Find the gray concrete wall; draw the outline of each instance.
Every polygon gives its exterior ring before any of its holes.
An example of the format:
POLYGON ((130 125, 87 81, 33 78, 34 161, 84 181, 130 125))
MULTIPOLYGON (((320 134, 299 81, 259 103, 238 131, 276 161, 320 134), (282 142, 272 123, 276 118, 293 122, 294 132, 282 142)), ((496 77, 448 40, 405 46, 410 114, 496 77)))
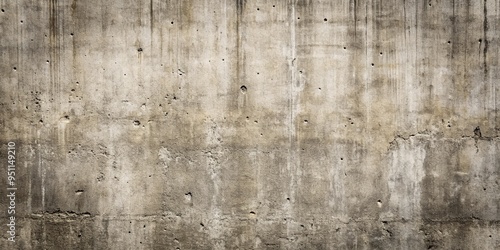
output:
POLYGON ((267 1, 261 0, 119 1, 1 0, 0 5, 0 72, 1 210, 1 249, 428 249, 500 249, 499 135, 500 25, 500 0, 383 0, 327 0, 267 1), (7 142, 16 142, 16 242, 8 242, 7 142))

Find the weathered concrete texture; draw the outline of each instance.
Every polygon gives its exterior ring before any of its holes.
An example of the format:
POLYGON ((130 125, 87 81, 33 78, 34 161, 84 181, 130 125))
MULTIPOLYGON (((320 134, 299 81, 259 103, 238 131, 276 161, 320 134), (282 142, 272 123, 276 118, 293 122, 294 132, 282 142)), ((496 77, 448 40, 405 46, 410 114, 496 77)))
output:
MULTIPOLYGON (((7 158, 7 141, 18 143, 17 243, 1 240, 0 249, 382 249, 500 249, 500 141, 499 96, 500 66, 500 0, 411 1, 407 0, 327 0, 120 1, 0 1, 1 59, 0 132, 2 166, 7 158)), ((2 167, 0 195, 6 201, 6 169, 2 167)), ((7 202, 1 203, 2 225, 6 220, 7 202)), ((5 226, 1 227, 2 239, 7 237, 5 226)))

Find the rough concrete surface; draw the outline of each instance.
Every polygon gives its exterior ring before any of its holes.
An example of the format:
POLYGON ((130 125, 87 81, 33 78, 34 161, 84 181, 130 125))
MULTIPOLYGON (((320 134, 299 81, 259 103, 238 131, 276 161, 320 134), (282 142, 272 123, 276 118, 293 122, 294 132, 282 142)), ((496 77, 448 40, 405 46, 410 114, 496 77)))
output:
POLYGON ((500 0, 198 0, 87 0, 0 0, 0 80, 1 230, 0 249, 479 249, 500 249, 500 118, 499 114, 500 60, 500 0), (16 143, 15 242, 9 240, 8 141, 16 143))

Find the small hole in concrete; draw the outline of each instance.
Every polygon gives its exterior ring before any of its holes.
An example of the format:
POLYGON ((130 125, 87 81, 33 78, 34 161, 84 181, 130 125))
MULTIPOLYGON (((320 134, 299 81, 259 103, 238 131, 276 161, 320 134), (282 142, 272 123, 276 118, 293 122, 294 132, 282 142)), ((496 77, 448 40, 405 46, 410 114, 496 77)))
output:
POLYGON ((144 50, 142 48, 138 48, 137 50, 138 52, 142 52, 144 50))
POLYGON ((482 43, 482 39, 479 39, 478 42, 481 43, 482 43))
POLYGON ((204 227, 204 224, 202 223, 200 223, 200 226, 204 227))
POLYGON ((15 67, 13 67, 13 70, 17 70, 17 68, 15 67))
POLYGON ((296 18, 299 20, 300 20, 300 17, 296 18))
POLYGON ((259 122, 256 120, 253 122, 256 124, 259 122))
POLYGON ((274 8, 275 6, 276 5, 271 6, 274 8))
POLYGON ((49 60, 46 60, 46 63, 49 63, 49 60))
POLYGON ((171 23, 172 24, 174 24, 173 20, 171 23))
POLYGON ((134 120, 133 123, 135 126, 139 126, 141 124, 140 121, 136 120, 134 120))
POLYGON ((380 55, 383 55, 383 52, 380 52, 380 55))
POLYGON ((340 160, 343 161, 343 158, 341 156, 340 160))
POLYGON ((450 42, 452 41, 447 41, 448 44, 452 43, 450 42))
POLYGON ((254 211, 250 211, 250 214, 255 215, 255 212, 254 211))
POLYGON ((327 18, 324 18, 325 23, 327 20, 328 22, 327 18))
POLYGON ((290 201, 290 198, 286 198, 287 201, 290 201))
POLYGON ((23 20, 21 20, 20 23, 23 23, 23 20))
POLYGON ((74 33, 70 33, 71 36, 74 36, 74 33))
POLYGON ((5 12, 5 10, 3 9, 1 9, 1 12, 5 12))
POLYGON ((128 231, 129 235, 131 232, 132 231, 128 231))
POLYGON ((247 87, 244 85, 243 84, 240 88, 240 89, 242 93, 246 93, 247 91, 247 87))
POLYGON ((304 120, 304 123, 308 123, 308 120, 304 120))
POLYGON ((261 10, 259 9, 261 8, 257 8, 257 11, 261 10))
POLYGON ((343 47, 344 50, 346 50, 346 47, 343 47))
POLYGON ((371 66, 374 67, 374 63, 371 63, 371 66))

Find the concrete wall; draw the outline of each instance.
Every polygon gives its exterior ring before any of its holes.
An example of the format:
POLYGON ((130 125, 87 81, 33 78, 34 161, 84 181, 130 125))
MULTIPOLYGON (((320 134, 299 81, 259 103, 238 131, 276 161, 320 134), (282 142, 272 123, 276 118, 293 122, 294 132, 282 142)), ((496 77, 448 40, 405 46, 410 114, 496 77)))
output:
POLYGON ((0 73, 1 208, 2 234, 1 249, 406 249, 500 249, 500 139, 499 92, 500 68, 500 0, 341 0, 337 1, 317 0, 207 0, 173 1, 161 0, 17 1, 1 0, 0 5, 0 73), (7 143, 16 142, 16 243, 8 241, 7 143))

